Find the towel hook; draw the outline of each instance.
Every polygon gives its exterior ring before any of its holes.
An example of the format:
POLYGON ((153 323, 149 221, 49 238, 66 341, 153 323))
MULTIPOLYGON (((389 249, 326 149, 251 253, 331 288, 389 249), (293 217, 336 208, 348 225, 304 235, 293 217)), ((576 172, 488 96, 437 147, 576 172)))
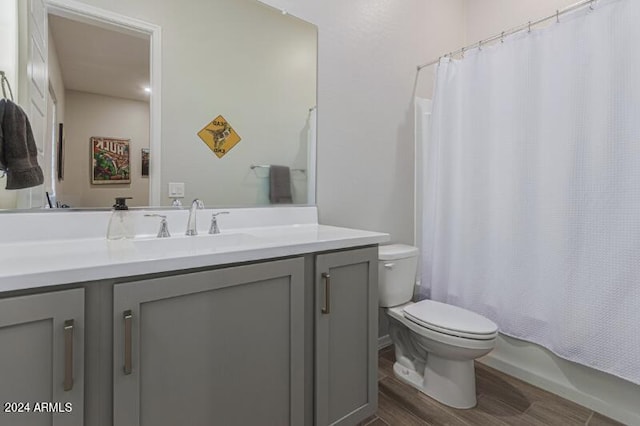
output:
POLYGON ((13 94, 8 79, 7 79, 4 71, 0 71, 0 84, 2 89, 3 97, 3 98, 8 99, 12 101, 14 100, 13 94), (8 89, 9 93, 9 98, 7 98, 6 89, 8 89), (6 83, 6 87, 5 89, 5 85, 6 83))

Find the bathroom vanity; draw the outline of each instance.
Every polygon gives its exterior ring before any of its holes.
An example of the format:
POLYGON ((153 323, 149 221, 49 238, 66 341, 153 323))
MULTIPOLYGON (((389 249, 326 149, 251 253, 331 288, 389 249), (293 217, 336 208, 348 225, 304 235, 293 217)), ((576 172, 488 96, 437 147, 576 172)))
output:
MULTIPOLYGON (((315 207, 291 207, 282 217, 269 209, 239 209, 231 212, 221 235, 206 235, 206 220, 201 220, 201 236, 157 239, 145 234, 132 241, 108 242, 102 238, 37 241, 0 245, 0 376, 1 424, 101 425, 327 425, 332 424, 353 425, 373 414, 377 405, 377 244, 389 240, 386 234, 317 225, 315 207), (257 210, 266 226, 242 227, 257 210), (33 412, 35 403, 48 403, 46 413, 33 412)), ((170 212, 169 223, 179 230, 184 211, 170 212)))

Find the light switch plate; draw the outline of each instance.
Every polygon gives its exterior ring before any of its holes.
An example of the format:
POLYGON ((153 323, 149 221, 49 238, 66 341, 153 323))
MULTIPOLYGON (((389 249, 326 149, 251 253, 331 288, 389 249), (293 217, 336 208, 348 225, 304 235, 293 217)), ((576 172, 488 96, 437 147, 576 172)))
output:
POLYGON ((185 188, 185 184, 183 183, 169 183, 168 186, 168 196, 172 198, 180 197, 184 197, 185 188))

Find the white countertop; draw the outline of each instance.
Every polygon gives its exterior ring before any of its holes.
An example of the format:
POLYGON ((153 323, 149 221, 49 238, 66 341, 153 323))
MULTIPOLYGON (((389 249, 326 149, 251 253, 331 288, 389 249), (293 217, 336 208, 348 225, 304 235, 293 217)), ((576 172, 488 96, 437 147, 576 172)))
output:
POLYGON ((218 235, 209 235, 205 233, 194 237, 178 236, 163 239, 147 236, 130 240, 108 241, 103 238, 29 240, 25 242, 13 242, 0 244, 0 292, 106 279, 268 259, 389 242, 389 234, 305 223, 305 224, 229 229, 218 235))

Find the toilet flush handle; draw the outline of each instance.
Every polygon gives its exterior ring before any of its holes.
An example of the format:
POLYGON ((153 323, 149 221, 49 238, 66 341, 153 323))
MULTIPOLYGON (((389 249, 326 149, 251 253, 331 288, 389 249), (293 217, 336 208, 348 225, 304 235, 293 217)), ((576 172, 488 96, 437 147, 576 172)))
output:
POLYGON ((395 263, 385 263, 384 266, 386 269, 393 269, 393 268, 395 265, 395 263))

